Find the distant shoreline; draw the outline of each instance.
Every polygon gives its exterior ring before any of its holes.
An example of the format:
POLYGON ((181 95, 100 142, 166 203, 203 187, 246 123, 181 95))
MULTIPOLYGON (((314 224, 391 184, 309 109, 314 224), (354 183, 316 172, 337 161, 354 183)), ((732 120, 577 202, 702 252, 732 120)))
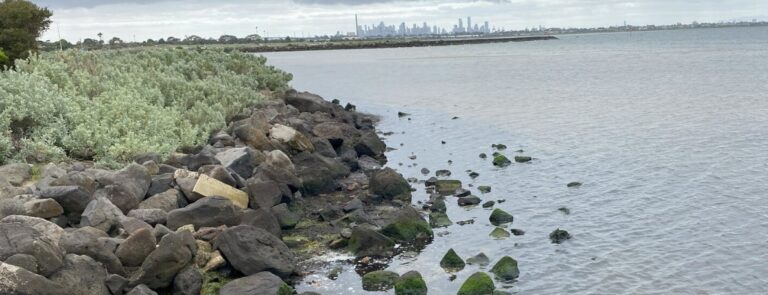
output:
POLYGON ((419 39, 397 40, 390 39, 382 40, 339 41, 325 42, 314 42, 271 44, 248 45, 240 46, 232 49, 250 53, 280 52, 295 51, 333 50, 348 49, 366 49, 389 48, 422 47, 476 44, 519 42, 550 40, 555 40, 559 38, 553 36, 527 36, 523 37, 506 37, 484 38, 466 38, 444 39, 419 39))

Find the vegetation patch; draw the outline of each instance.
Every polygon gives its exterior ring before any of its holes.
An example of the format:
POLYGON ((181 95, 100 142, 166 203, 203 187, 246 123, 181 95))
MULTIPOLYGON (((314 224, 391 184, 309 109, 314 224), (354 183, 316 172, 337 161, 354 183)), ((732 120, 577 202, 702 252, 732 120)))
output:
POLYGON ((0 164, 11 161, 20 162, 42 162, 59 160, 67 157, 109 163, 127 162, 136 154, 151 152, 168 154, 182 147, 203 144, 211 132, 225 127, 228 120, 266 98, 264 94, 287 89, 292 76, 266 64, 266 58, 244 53, 202 49, 130 49, 88 52, 71 50, 60 52, 47 53, 16 61, 16 69, 0 73, 0 164))

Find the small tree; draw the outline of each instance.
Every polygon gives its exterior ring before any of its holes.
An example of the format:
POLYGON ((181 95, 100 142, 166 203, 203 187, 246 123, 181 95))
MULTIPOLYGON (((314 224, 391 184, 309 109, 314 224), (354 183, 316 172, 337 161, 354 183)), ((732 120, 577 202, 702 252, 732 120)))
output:
POLYGON ((0 51, 0 67, 7 62, 9 58, 8 57, 1 48, 0 51))
POLYGON ((3 48, 7 57, 0 65, 13 66, 13 61, 17 59, 23 59, 28 57, 30 52, 36 52, 38 49, 38 44, 36 40, 49 26, 51 22, 50 18, 52 14, 47 8, 41 8, 34 4, 26 0, 3 0, 0 4, 0 48, 3 48))

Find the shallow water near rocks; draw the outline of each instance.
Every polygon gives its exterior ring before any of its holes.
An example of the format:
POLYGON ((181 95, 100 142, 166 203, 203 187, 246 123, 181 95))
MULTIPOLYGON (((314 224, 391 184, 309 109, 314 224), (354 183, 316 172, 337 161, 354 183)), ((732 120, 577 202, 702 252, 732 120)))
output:
MULTIPOLYGON (((496 240, 488 236, 494 228, 488 220, 491 209, 458 207, 454 197, 447 197, 448 214, 454 222, 475 218, 475 224, 435 229, 436 237, 420 254, 396 256, 387 269, 400 273, 416 269, 424 276, 431 294, 455 294, 462 282, 475 271, 488 269, 505 254, 518 260, 521 273, 517 281, 496 286, 516 294, 615 294, 619 293, 694 294, 765 294, 768 290, 768 194, 768 27, 562 36, 555 41, 420 48, 269 53, 270 63, 295 74, 294 87, 358 105, 358 110, 382 116, 378 130, 395 132, 385 140, 395 150, 388 153, 389 165, 407 177, 425 178, 420 169, 448 169, 482 200, 507 200, 495 206, 515 215, 515 222, 506 228, 524 229, 525 235, 496 240), (452 282, 439 265, 440 258, 452 247, 464 260, 483 251, 492 261, 486 268, 469 265, 452 282), (520 148, 535 160, 498 169, 477 154, 492 154, 496 142, 509 146, 503 153, 512 158, 520 148), (574 237, 561 244, 552 244, 547 235, 557 228, 567 229, 574 237), (480 185, 492 185, 492 192, 482 195, 476 188, 480 185), (567 188, 568 182, 583 182, 581 187, 567 188), (473 181, 465 170, 480 173, 473 181), (397 111, 412 114, 399 119, 397 111), (559 207, 567 207, 571 214, 564 214, 559 207)), ((394 292, 366 292, 352 266, 347 265, 337 280, 328 280, 322 271, 308 277, 296 290, 330 294, 390 294, 394 292)), ((427 200, 423 184, 415 184, 414 202, 427 200)))

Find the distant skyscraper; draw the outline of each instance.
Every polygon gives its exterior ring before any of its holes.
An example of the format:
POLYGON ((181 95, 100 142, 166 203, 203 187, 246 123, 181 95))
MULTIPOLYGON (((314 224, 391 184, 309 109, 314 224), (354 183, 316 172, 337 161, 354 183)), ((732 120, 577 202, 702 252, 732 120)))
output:
POLYGON ((467 31, 469 32, 472 32, 473 30, 471 16, 468 16, 467 19, 467 29, 468 27, 467 31))
POLYGON ((458 29, 459 33, 464 32, 463 19, 459 18, 458 23, 458 29))

